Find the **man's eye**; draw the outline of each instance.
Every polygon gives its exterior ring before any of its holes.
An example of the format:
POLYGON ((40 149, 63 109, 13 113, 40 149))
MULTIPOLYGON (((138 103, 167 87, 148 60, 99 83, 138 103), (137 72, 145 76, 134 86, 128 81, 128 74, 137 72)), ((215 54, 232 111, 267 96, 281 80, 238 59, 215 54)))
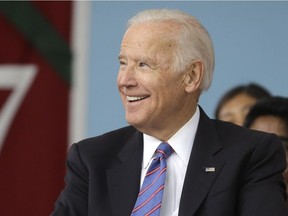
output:
POLYGON ((119 61, 120 66, 119 67, 120 70, 125 70, 127 63, 124 61, 119 61))
POLYGON ((119 64, 121 65, 125 65, 127 64, 123 61, 120 61, 119 64))
POLYGON ((149 67, 146 63, 142 62, 140 62, 139 65, 139 67, 149 67))

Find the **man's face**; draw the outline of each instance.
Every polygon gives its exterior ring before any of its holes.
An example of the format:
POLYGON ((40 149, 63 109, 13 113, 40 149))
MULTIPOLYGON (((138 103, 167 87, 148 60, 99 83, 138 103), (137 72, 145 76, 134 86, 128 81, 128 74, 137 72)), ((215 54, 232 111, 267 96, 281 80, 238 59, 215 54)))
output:
POLYGON ((185 102, 185 88, 183 82, 184 75, 173 71, 172 66, 174 61, 173 52, 175 48, 175 42, 169 31, 172 31, 173 27, 166 24, 139 24, 129 28, 123 38, 119 57, 120 63, 120 67, 117 81, 122 101, 126 111, 126 119, 128 123, 134 126, 139 130, 150 135, 154 135, 155 131, 160 130, 164 130, 177 122, 180 116, 183 115, 182 109, 185 102))

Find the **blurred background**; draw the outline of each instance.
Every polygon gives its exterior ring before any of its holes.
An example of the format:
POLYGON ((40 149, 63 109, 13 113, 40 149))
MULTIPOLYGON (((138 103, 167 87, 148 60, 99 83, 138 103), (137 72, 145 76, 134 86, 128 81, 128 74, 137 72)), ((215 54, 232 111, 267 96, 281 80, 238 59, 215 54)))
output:
POLYGON ((196 16, 209 32, 214 42, 216 61, 213 83, 209 90, 203 94, 199 103, 211 118, 220 97, 229 89, 239 84, 255 82, 265 87, 274 95, 288 96, 288 72, 287 68, 288 56, 288 2, 282 1, 243 1, 180 1, 62 1, 32 1, 10 2, 0 1, 0 216, 41 216, 49 215, 53 209, 54 203, 64 185, 65 161, 67 150, 71 144, 84 138, 97 135, 126 125, 123 108, 118 93, 116 83, 118 68, 118 56, 120 44, 128 19, 140 10, 152 8, 170 8, 183 10, 196 16))

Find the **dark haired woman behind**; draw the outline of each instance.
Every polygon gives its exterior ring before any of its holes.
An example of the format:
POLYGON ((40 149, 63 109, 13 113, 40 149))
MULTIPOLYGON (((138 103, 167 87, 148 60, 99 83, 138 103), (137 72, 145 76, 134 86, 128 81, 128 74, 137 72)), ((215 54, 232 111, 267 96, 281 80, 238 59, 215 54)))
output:
POLYGON ((221 120, 231 122, 241 126, 243 126, 244 121, 247 114, 252 106, 258 101, 262 99, 272 97, 268 90, 263 87, 255 83, 251 83, 247 85, 240 85, 233 88, 226 92, 219 101, 215 111, 215 118, 221 120))

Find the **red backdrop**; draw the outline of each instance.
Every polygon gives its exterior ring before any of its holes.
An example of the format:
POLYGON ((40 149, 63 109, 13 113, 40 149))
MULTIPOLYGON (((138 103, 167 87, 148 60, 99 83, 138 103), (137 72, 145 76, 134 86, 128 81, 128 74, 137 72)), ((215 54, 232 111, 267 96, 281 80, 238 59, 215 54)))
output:
MULTIPOLYGON (((5 134, 0 152, 0 215, 7 216, 42 216, 49 215, 53 209, 54 203, 64 184, 65 160, 68 143, 68 131, 69 91, 71 87, 71 57, 70 48, 72 2, 68 1, 62 2, 52 1, 48 2, 38 1, 31 2, 0 2, 0 74, 2 66, 12 65, 24 66, 28 64, 36 65, 36 74, 12 119, 10 126, 5 134)), ((0 112, 3 111, 3 107, 13 92, 13 88, 4 87, 0 85, 0 112)))

